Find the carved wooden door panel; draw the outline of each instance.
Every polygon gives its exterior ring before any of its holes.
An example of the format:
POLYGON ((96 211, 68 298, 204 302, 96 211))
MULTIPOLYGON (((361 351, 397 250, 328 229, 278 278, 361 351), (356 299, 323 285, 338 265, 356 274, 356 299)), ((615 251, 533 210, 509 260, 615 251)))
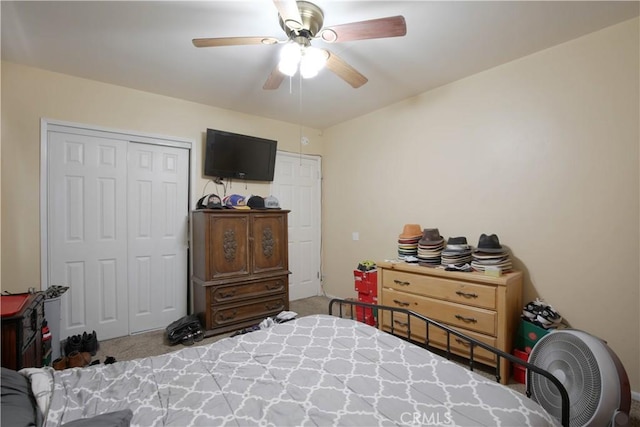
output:
POLYGON ((248 215, 218 216, 214 215, 210 215, 209 234, 208 238, 210 242, 209 249, 209 275, 206 279, 211 280, 229 277, 242 277, 250 274, 249 265, 249 250, 248 245, 249 219, 248 215))
POLYGON ((280 214, 268 214, 255 214, 253 217, 253 246, 252 250, 253 254, 253 273, 256 274, 280 270, 285 270, 288 263, 288 244, 286 236, 287 226, 287 216, 280 214))

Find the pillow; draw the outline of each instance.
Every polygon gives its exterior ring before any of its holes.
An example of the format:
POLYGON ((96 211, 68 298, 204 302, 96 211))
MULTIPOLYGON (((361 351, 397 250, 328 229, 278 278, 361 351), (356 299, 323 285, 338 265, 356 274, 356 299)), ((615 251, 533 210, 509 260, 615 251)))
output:
POLYGON ((124 410, 116 411, 98 415, 90 418, 85 418, 72 421, 63 425, 63 427, 129 427, 133 414, 129 408, 124 410))
POLYGON ((1 412, 0 424, 8 426, 9 425, 18 427, 27 426, 38 426, 42 425, 42 415, 37 406, 35 398, 32 393, 30 384, 27 378, 15 371, 2 367, 0 380, 1 390, 1 398, 0 400, 1 412))

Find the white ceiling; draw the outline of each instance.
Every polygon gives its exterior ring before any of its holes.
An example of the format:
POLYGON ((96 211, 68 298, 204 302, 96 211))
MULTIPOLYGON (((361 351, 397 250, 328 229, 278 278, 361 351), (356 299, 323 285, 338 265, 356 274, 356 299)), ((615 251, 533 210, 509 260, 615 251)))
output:
POLYGON ((322 129, 442 85, 631 18, 639 15, 639 1, 560 1, 506 2, 319 0, 314 2, 324 10, 326 26, 396 15, 404 15, 408 34, 404 37, 364 40, 332 44, 314 40, 312 45, 330 49, 367 77, 369 82, 356 90, 325 68, 316 78, 302 81, 302 97, 298 89, 301 81, 286 79, 277 91, 262 90, 262 86, 277 61, 279 45, 265 45, 195 48, 190 41, 195 37, 270 36, 285 39, 279 24, 275 6, 271 0, 234 1, 104 1, 47 1, 1 2, 2 59, 67 74, 165 95, 232 110, 322 129))

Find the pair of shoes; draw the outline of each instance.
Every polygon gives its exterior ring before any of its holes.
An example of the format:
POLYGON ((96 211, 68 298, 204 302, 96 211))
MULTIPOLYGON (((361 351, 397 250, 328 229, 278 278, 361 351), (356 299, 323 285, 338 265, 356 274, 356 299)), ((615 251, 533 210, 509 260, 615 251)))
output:
POLYGON ((65 343, 64 349, 67 356, 74 352, 83 350, 82 349, 82 336, 80 335, 75 335, 68 337, 65 343))
POLYGON ((82 351, 89 352, 93 357, 99 348, 96 331, 95 333, 95 329, 91 334, 83 333, 82 340, 82 351))
POLYGON ((56 370, 63 370, 68 368, 85 367, 91 362, 91 355, 87 352, 72 351, 68 356, 56 359, 52 364, 52 367, 56 370))
POLYGON ((107 356, 105 360, 104 364, 112 364, 116 362, 116 360, 115 358, 111 356, 107 356))
POLYGON ((94 330, 90 335, 85 332, 81 335, 75 335, 68 337, 65 343, 65 354, 68 356, 75 351, 82 352, 87 352, 94 356, 99 348, 99 344, 97 339, 97 335, 94 330))
POLYGON ((562 317, 551 305, 547 304, 539 299, 537 299, 528 303, 523 307, 522 317, 531 322, 546 329, 558 327, 562 320, 562 317))

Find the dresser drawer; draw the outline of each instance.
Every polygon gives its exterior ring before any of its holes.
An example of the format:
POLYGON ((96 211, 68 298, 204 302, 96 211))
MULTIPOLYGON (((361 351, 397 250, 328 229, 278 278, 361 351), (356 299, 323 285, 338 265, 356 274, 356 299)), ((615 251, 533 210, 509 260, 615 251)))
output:
POLYGON ((233 285, 213 286, 209 287, 210 296, 212 304, 222 303, 226 303, 253 298, 271 295, 285 292, 288 281, 288 276, 283 276, 265 280, 240 284, 233 285))
POLYGON ((385 271, 384 273, 382 286, 409 293, 421 295, 444 300, 483 308, 492 309, 496 308, 496 287, 478 284, 468 283, 436 277, 415 274, 399 271, 385 271))
POLYGON ((420 313, 429 318, 440 322, 489 335, 496 336, 497 330, 497 312, 484 309, 421 296, 397 291, 393 289, 382 289, 382 304, 394 307, 398 307, 414 311, 420 313))
MULTIPOLYGON (((429 329, 429 344, 442 349, 446 351, 447 340, 446 331, 432 325, 429 329)), ((470 348, 469 342, 451 334, 450 339, 450 348, 453 353, 468 358, 470 355, 469 347, 470 348)), ((394 334, 406 337, 408 325, 407 320, 407 315, 401 314, 394 314, 393 319, 393 324, 394 334)), ((423 321, 411 321, 411 335, 412 339, 424 342, 426 339, 426 325, 423 321)), ((494 354, 480 347, 474 347, 474 359, 493 365, 495 364, 496 358, 494 354)), ((456 329, 462 333, 470 337, 494 347, 497 342, 496 338, 482 334, 463 329, 456 329)), ((391 331, 391 317, 389 313, 384 313, 382 320, 383 330, 387 331, 391 331)))
POLYGON ((286 294, 281 294, 276 296, 268 298, 264 298, 258 301, 254 300, 247 302, 241 302, 233 304, 214 305, 210 306, 211 320, 212 325, 207 325, 209 329, 230 325, 254 319, 256 320, 256 324, 265 318, 277 314, 286 309, 287 305, 286 294))

